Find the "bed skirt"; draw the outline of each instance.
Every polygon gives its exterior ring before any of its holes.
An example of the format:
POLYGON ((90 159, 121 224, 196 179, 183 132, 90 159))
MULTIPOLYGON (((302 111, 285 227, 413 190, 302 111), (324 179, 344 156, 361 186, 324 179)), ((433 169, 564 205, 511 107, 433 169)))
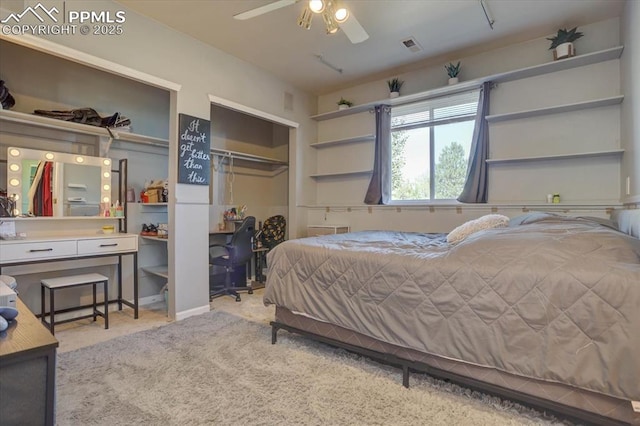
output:
POLYGON ((627 424, 640 425, 640 414, 633 411, 629 401, 611 397, 557 383, 543 381, 514 375, 493 369, 447 359, 386 343, 341 327, 295 314, 285 308, 276 306, 276 321, 272 323, 274 344, 278 328, 300 333, 316 340, 355 351, 390 364, 402 367, 404 372, 404 384, 408 387, 409 371, 418 371, 425 372, 435 377, 448 380, 473 389, 519 402, 526 406, 553 413, 571 420, 601 425, 608 424, 627 424))

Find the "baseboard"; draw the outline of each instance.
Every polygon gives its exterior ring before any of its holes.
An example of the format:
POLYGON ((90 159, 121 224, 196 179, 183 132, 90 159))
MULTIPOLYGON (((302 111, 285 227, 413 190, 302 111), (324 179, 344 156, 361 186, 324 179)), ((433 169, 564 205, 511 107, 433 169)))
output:
POLYGON ((176 313, 176 318, 175 318, 177 321, 182 320, 189 317, 199 315, 206 313, 210 311, 210 307, 209 304, 207 304, 200 307, 199 307, 176 313))

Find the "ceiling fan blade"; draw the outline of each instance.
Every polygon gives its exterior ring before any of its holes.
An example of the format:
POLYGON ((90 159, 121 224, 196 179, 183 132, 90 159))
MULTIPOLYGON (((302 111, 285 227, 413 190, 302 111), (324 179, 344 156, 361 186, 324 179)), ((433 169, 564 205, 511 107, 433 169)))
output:
POLYGON ((369 38, 368 34, 357 20, 352 13, 347 20, 339 25, 345 34, 353 44, 361 43, 369 38))
POLYGON ((241 20, 245 20, 253 18, 261 15, 296 3, 298 0, 280 0, 273 2, 257 8, 244 12, 234 15, 234 19, 241 20))

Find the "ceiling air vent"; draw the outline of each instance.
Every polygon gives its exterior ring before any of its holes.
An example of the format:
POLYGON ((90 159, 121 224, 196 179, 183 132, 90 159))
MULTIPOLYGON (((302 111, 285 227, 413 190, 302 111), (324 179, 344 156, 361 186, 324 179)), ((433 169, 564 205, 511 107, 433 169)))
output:
POLYGON ((423 49, 413 37, 412 37, 402 40, 402 44, 410 51, 413 53, 419 52, 423 49))

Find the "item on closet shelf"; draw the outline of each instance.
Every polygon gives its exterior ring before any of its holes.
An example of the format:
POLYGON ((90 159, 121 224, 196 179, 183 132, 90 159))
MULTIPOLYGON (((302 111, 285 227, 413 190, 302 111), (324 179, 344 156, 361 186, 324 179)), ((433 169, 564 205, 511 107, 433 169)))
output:
POLYGON ((168 224, 164 223, 159 223, 157 227, 157 236, 160 238, 168 238, 168 224))
POLYGON ((553 201, 553 194, 547 194, 546 198, 546 202, 548 203, 552 203, 553 201))
POLYGON ((3 109, 11 109, 15 104, 15 100, 9 91, 8 87, 5 86, 3 80, 0 80, 0 104, 3 109))
POLYGON ((157 225, 151 224, 148 225, 144 224, 142 226, 142 230, 139 235, 146 236, 158 236, 158 230, 156 226, 157 225))
POLYGON ((135 203, 136 199, 135 195, 135 191, 133 187, 129 187, 127 188, 126 201, 128 202, 135 203))
POLYGON ((555 204, 559 204, 560 202, 560 195, 559 193, 555 193, 554 195, 553 193, 553 203, 555 204))
POLYGON ((103 234, 110 234, 114 232, 115 230, 115 229, 114 225, 106 225, 102 227, 102 230, 103 234))
POLYGON ((124 209, 123 205, 119 203, 119 200, 117 200, 116 204, 115 217, 124 217, 124 209))
POLYGON ((86 107, 77 109, 65 111, 57 110, 34 110, 34 114, 50 118, 101 127, 113 127, 126 126, 131 124, 130 120, 117 112, 110 116, 104 117, 100 116, 95 109, 86 107))
POLYGON ((247 211, 247 206, 245 205, 241 205, 243 206, 238 206, 238 208, 233 207, 224 211, 223 215, 223 219, 226 221, 242 220, 244 217, 247 211))

